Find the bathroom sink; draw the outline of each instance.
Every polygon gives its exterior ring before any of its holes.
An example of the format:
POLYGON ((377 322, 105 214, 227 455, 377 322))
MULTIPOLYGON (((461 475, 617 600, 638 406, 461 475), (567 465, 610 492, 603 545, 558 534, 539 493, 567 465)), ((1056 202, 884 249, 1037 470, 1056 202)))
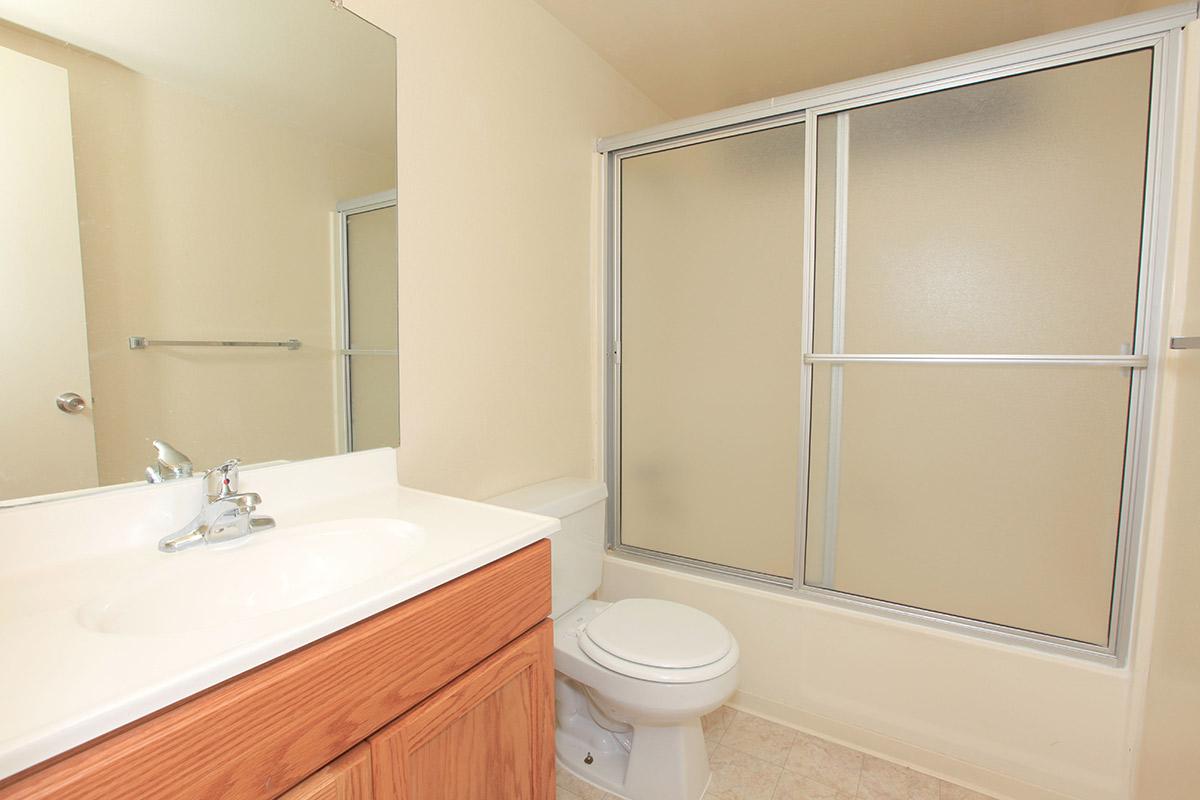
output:
POLYGON ((162 636, 224 626, 312 602, 345 590, 402 567, 406 560, 421 548, 426 538, 423 528, 394 518, 359 518, 283 528, 224 545, 204 547, 155 559, 144 571, 119 587, 78 607, 77 619, 85 628, 102 633, 149 636, 162 636))

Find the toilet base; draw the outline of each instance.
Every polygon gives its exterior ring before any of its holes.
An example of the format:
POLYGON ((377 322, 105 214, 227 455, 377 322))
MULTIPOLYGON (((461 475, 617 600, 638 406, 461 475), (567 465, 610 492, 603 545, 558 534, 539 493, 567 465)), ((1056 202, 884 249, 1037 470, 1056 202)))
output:
POLYGON ((701 800, 711 776, 703 734, 699 718, 683 720, 673 725, 633 725, 631 731, 611 731, 598 724, 589 705, 590 701, 580 685, 560 674, 556 681, 556 740, 557 760, 561 767, 582 780, 628 800, 701 800))
POLYGON ((612 751, 598 753, 578 738, 560 730, 556 732, 556 762, 561 768, 582 780, 607 792, 624 798, 624 779, 627 763, 627 755, 624 759, 612 751), (590 754, 593 760, 591 764, 586 763, 585 758, 590 754))

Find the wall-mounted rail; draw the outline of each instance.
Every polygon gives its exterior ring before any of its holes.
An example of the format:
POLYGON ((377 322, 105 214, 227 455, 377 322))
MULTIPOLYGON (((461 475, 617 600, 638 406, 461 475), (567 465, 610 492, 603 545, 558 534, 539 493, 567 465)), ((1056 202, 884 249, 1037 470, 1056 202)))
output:
POLYGON ((1193 336, 1191 337, 1172 337, 1170 341, 1170 349, 1179 350, 1200 349, 1200 336, 1193 336))
POLYGON ((139 336, 132 336, 128 339, 130 350, 145 349, 152 346, 185 347, 254 347, 285 348, 289 350, 298 350, 301 346, 301 341, 295 338, 281 341, 240 341, 218 340, 173 340, 155 339, 139 336))
POLYGON ((1059 355, 995 354, 816 354, 804 354, 805 363, 816 364, 887 363, 914 364, 972 364, 1017 365, 1082 366, 1111 366, 1131 368, 1147 368, 1149 361, 1146 355, 1059 355))

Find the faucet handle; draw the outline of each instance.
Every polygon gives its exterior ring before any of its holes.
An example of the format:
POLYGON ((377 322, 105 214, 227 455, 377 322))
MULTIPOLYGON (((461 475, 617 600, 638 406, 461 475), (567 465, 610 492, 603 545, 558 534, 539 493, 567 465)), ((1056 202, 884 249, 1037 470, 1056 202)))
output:
POLYGON ((237 493, 239 484, 239 466, 241 462, 239 458, 232 458, 219 465, 209 469, 204 474, 206 485, 206 492, 211 502, 237 493))
POLYGON ((164 440, 153 440, 152 444, 157 454, 156 462, 145 470, 148 483, 159 483, 168 480, 192 477, 193 471, 193 466, 190 458, 164 440))

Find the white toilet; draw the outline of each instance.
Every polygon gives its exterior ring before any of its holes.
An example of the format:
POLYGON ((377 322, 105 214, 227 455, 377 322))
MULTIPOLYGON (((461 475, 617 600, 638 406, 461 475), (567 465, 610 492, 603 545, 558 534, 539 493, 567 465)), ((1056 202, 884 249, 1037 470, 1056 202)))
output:
POLYGON ((719 707, 736 689, 739 652, 735 639, 715 618, 685 605, 654 599, 625 599, 610 604, 588 598, 600 587, 604 546, 606 486, 601 482, 562 477, 496 497, 486 502, 562 519, 562 531, 552 536, 552 582, 556 677, 556 743, 558 764, 582 779, 629 800, 699 800, 711 776, 699 717, 719 707))

